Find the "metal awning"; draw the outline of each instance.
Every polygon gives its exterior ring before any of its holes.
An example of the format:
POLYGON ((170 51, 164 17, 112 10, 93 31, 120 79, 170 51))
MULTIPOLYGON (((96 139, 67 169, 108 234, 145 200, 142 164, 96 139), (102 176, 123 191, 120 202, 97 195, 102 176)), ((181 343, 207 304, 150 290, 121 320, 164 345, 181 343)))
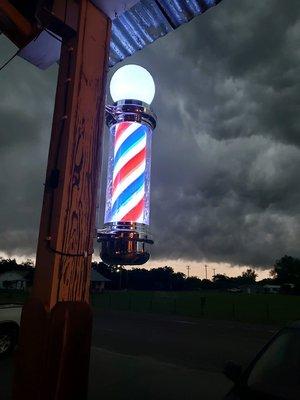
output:
POLYGON ((112 30, 112 35, 110 51, 110 66, 112 66, 120 61, 142 49, 159 38, 164 36, 181 25, 190 21, 196 16, 201 14, 221 1, 221 0, 142 0, 113 21, 112 30))
MULTIPOLYGON (((160 38, 214 6, 222 0, 117 0, 92 0, 95 5, 106 13, 113 20, 112 27, 112 34, 110 48, 110 67, 139 51, 149 44, 160 38)), ((20 52, 20 56, 26 59, 43 70, 59 60, 60 52, 60 42, 46 32, 43 32, 35 42, 32 42, 20 52)))

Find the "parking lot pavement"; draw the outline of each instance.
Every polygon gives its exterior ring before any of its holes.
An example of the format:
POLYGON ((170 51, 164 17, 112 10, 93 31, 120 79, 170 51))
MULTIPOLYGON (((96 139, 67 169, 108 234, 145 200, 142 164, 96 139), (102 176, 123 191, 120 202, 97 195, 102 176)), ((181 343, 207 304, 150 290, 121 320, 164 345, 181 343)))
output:
MULTIPOLYGON (((184 400, 196 399, 215 400, 219 399, 230 389, 230 383, 221 373, 187 368, 158 361, 149 357, 125 355, 102 349, 92 347, 91 356, 90 371, 89 400, 133 400, 184 400)), ((10 400, 10 387, 12 375, 12 358, 0 361, 0 400, 10 400)))
POLYGON ((96 311, 94 319, 93 346, 125 354, 140 356, 148 356, 160 361, 195 369, 200 369, 213 372, 220 372, 225 362, 229 360, 234 360, 245 365, 257 352, 275 331, 274 327, 261 325, 240 323, 241 322, 185 318, 178 316, 171 316, 111 311, 96 311))
POLYGON ((93 348, 91 353, 90 376, 89 400, 109 399, 128 400, 190 400, 197 399, 214 400, 221 399, 231 386, 230 382, 219 372, 212 372, 203 370, 186 368, 186 367, 161 362, 149 357, 125 355, 97 348, 93 348))
MULTIPOLYGON (((146 314, 105 311, 96 311, 94 317, 93 344, 91 356, 89 400, 95 400, 100 398, 106 400, 120 400, 151 399, 155 400, 198 399, 213 400, 221 399, 230 386, 230 382, 223 376, 221 372, 224 361, 231 359, 243 364, 247 363, 274 332, 274 328, 267 326, 254 325, 228 321, 214 321, 146 314)), ((0 400, 10 400, 9 396, 12 376, 12 358, 0 360, 0 400)))

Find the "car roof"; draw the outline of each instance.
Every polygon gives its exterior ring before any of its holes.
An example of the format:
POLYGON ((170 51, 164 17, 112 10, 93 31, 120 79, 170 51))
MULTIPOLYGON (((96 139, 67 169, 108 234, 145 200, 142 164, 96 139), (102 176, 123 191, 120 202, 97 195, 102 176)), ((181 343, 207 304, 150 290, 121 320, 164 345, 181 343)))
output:
POLYGON ((5 304, 1 303, 3 304, 0 303, 0 309, 15 308, 22 308, 23 306, 23 304, 9 303, 3 303, 5 304))

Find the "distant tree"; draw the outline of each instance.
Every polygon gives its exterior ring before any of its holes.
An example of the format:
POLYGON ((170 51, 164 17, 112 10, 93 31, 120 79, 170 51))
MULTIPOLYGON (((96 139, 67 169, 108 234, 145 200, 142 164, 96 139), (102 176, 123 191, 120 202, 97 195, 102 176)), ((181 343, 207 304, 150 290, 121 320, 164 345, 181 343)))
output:
POLYGON ((257 283, 262 286, 265 285, 272 285, 276 284, 276 279, 274 278, 265 278, 261 280, 257 283))
POLYGON ((27 268, 32 268, 34 267, 34 263, 33 260, 29 259, 25 260, 27 261, 21 263, 21 266, 27 268))
POLYGON ((0 272, 5 272, 14 270, 18 269, 19 266, 15 259, 10 259, 12 258, 5 259, 1 257, 0 260, 0 272))
MULTIPOLYGON (((0 257, 0 273, 7 272, 16 271, 24 273, 26 273, 24 276, 26 277, 27 283, 28 286, 32 286, 34 277, 34 272, 35 270, 33 266, 34 264, 32 260, 28 259, 26 261, 19 264, 17 263, 16 259, 10 259, 12 258, 5 259, 0 257)), ((3 285, 5 286, 6 285, 7 287, 12 283, 8 282, 7 283, 3 285)))
POLYGON ((201 282, 201 289, 207 290, 209 289, 213 289, 215 288, 214 284, 211 280, 207 279, 203 279, 201 282))
POLYGON ((184 273, 180 272, 179 272, 172 274, 172 286, 173 290, 180 290, 184 289, 185 281, 186 277, 184 273))
POLYGON ((102 262, 96 263, 98 262, 93 262, 92 264, 92 268, 96 270, 98 272, 103 275, 107 278, 110 279, 111 276, 115 271, 113 267, 106 264, 102 262))
POLYGON ((34 263, 31 259, 27 259, 26 261, 19 264, 17 263, 16 259, 10 259, 12 258, 5 259, 1 257, 0 258, 0 272, 13 271, 20 270, 29 269, 33 269, 34 265, 34 263))
POLYGON ((275 262, 274 266, 270 274, 276 279, 277 283, 282 284, 294 284, 298 287, 300 287, 300 259, 285 255, 285 256, 275 262))
POLYGON ((229 280, 228 276, 225 274, 217 274, 213 276, 213 282, 224 281, 225 281, 229 280))
POLYGON ((229 288, 232 287, 233 283, 231 278, 230 278, 225 274, 215 274, 213 278, 214 287, 219 290, 224 290, 229 288))
POLYGON ((142 290, 152 290, 153 288, 153 283, 151 278, 150 271, 145 269, 146 268, 132 268, 134 269, 128 271, 129 274, 128 279, 128 287, 129 289, 142 290))
POLYGON ((255 284, 257 276, 256 271, 250 268, 245 271, 241 275, 234 277, 231 278, 231 281, 234 285, 236 287, 243 285, 248 285, 255 284))
POLYGON ((185 284, 184 288, 187 290, 196 290, 201 288, 201 279, 193 276, 185 279, 185 284))
POLYGON ((173 279, 174 271, 171 267, 165 266, 166 267, 155 268, 150 270, 151 277, 151 281, 152 281, 154 285, 154 289, 165 290, 172 290, 173 286, 173 279))
POLYGON ((257 274, 254 269, 248 268, 250 269, 248 269, 242 273, 242 279, 243 279, 245 283, 252 284, 254 284, 258 275, 257 274))
POLYGON ((182 290, 187 288, 192 289, 196 286, 199 287, 200 280, 197 277, 197 284, 190 284, 186 285, 186 278, 184 273, 180 272, 174 272, 173 268, 168 266, 153 268, 149 270, 144 268, 133 268, 125 267, 120 270, 120 266, 111 266, 107 265, 102 262, 93 262, 91 267, 111 281, 106 286, 111 289, 117 289, 124 288, 136 290, 182 290))

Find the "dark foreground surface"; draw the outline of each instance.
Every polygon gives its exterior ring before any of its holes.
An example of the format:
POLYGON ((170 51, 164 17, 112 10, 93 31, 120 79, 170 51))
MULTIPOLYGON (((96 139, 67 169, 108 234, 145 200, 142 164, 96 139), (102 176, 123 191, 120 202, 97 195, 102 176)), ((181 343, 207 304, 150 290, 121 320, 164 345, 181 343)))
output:
MULTIPOLYGON (((220 399, 229 389, 231 384, 221 373, 224 361, 233 360, 245 365, 270 337, 274 331, 274 327, 241 323, 237 322, 200 320, 175 316, 168 316, 110 311, 96 311, 94 317, 93 345, 91 358, 89 399, 115 399, 120 400, 149 399, 200 399, 207 400, 220 399)), ((12 358, 0 360, 0 399, 6 400, 10 399, 9 395, 12 375, 12 358)))

